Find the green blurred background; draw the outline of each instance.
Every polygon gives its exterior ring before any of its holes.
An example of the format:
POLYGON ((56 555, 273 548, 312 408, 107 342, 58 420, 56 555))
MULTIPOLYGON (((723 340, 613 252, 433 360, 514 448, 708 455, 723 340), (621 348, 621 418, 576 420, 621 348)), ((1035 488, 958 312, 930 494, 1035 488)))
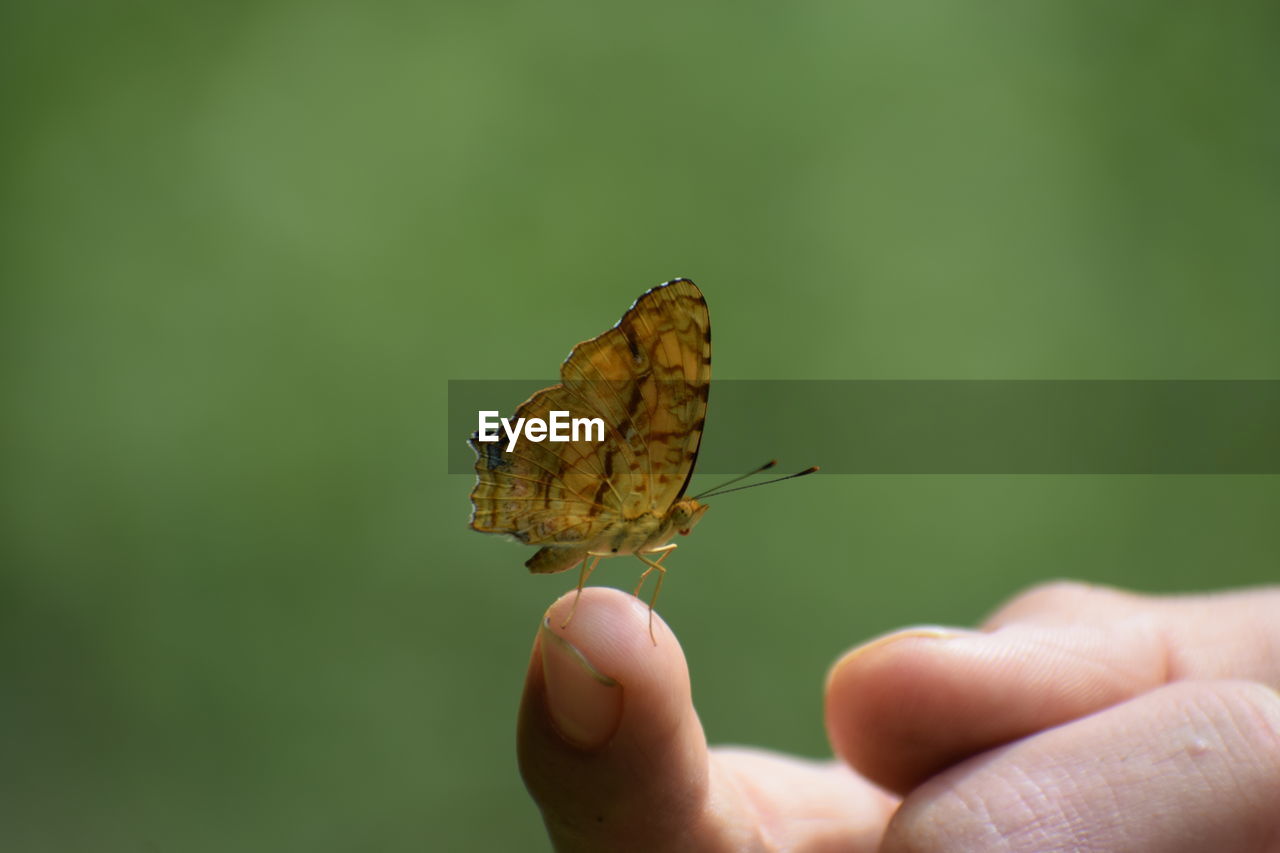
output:
MULTIPOLYGON (((644 289, 680 274, 699 282, 712 308, 717 378, 1273 378, 1280 376, 1280 102, 1276 4, 950 3, 148 3, 8 4, 0 15, 5 130, 2 139, 3 552, 0 556, 0 848, 17 851, 545 849, 540 821, 517 776, 513 722, 529 646, 543 610, 573 579, 526 574, 527 549, 467 531, 469 477, 446 474, 445 380, 550 377, 573 343, 605 330, 644 289)), ((847 646, 904 623, 971 623, 1015 590, 1058 575, 1160 591, 1273 581, 1280 563, 1280 477, 820 477, 720 500, 673 560, 661 607, 689 654, 696 702, 710 738, 824 756, 820 703, 824 668, 847 646)), ((613 560, 596 580, 629 589, 640 564, 613 560)), ((716 422, 713 398, 706 442, 749 425, 716 422)))

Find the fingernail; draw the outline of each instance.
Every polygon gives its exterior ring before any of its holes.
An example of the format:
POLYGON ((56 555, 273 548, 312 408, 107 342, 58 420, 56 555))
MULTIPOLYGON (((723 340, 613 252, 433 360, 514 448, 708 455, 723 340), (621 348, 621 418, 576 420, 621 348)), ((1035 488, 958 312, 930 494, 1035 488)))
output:
POLYGON ((900 630, 878 637, 848 652, 833 664, 829 670, 825 682, 825 689, 829 688, 838 671, 847 664, 862 656, 871 650, 878 649, 903 639, 934 639, 947 640, 974 636, 981 633, 971 630, 941 626, 923 625, 900 630))
POLYGON ((573 745, 582 749, 593 749, 604 745, 614 734, 620 721, 622 706, 622 688, 619 682, 597 670, 580 650, 551 628, 549 620, 544 620, 541 630, 540 648, 545 682, 548 709, 554 723, 562 736, 573 745))

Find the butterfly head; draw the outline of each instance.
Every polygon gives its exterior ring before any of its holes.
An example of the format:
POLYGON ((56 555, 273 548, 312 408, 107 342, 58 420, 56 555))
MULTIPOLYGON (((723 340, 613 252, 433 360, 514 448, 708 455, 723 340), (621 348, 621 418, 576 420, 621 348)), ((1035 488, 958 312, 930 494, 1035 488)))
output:
POLYGON ((687 535, 697 523, 708 508, 708 505, 701 503, 695 499, 690 498, 678 501, 671 507, 668 516, 669 529, 673 529, 682 535, 687 535))

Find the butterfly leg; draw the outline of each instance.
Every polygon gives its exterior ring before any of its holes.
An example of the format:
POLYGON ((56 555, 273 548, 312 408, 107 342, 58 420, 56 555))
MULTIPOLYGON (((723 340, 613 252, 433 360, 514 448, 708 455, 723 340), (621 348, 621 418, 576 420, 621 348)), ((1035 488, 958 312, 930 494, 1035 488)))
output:
POLYGON ((651 572, 656 569, 663 573, 666 569, 658 564, 664 559, 667 553, 674 549, 677 545, 673 543, 648 552, 661 554, 656 561, 650 560, 638 552, 634 555, 649 566, 642 574, 632 594, 638 597, 638 594, 644 582, 651 572))
POLYGON ((579 581, 577 586, 577 590, 570 613, 564 622, 561 626, 562 629, 567 627, 573 617, 584 586, 587 580, 594 571, 600 560, 605 555, 589 553, 582 561, 579 581), (594 557, 590 562, 590 566, 588 566, 588 559, 594 557))
POLYGON ((656 638, 653 633, 652 622, 653 610, 664 580, 666 569, 661 564, 662 560, 673 550, 678 546, 674 542, 648 552, 660 554, 656 560, 650 560, 637 551, 636 556, 648 566, 642 575, 632 595, 637 595, 648 575, 656 569, 659 573, 649 605, 649 631, 652 641, 656 646, 656 638))

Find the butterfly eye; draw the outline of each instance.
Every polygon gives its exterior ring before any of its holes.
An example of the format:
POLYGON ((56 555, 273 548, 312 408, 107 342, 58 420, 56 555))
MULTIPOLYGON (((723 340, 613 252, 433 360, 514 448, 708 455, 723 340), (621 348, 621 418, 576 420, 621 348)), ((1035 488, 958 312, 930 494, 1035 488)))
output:
POLYGON ((690 528, 686 528, 679 530, 680 535, 688 535, 690 532, 690 528))

